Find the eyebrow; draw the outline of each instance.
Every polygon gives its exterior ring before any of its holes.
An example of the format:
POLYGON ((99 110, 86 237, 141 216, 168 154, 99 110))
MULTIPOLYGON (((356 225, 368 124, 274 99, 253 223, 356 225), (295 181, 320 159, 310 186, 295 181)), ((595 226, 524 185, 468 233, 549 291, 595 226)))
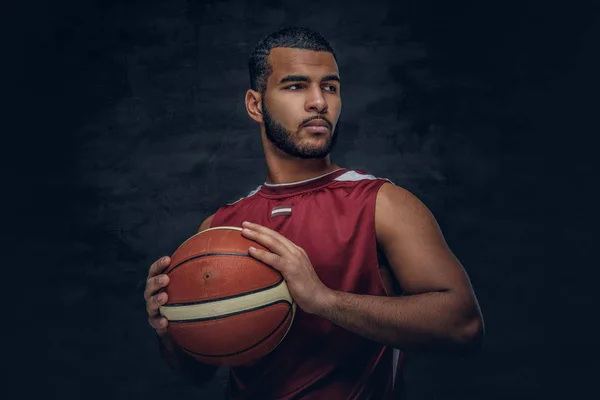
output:
MULTIPOLYGON (((301 75, 288 75, 280 80, 279 84, 281 84, 289 82, 310 82, 310 81, 309 77, 301 75)), ((335 75, 327 75, 327 76, 322 77, 321 82, 326 81, 335 81, 340 82, 340 80, 339 76, 335 75)))

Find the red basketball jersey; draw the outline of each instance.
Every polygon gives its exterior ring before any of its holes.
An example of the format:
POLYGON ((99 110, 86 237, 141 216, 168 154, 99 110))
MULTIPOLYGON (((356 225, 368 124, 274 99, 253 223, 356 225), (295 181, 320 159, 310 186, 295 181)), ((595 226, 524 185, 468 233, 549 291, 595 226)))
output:
MULTIPOLYGON (((305 250, 322 282, 331 289, 358 294, 387 295, 379 270, 374 218, 376 196, 380 186, 390 180, 378 178, 358 171, 343 168, 306 181, 288 184, 263 184, 244 198, 220 208, 213 218, 211 226, 240 226, 244 220, 260 224, 280 233, 305 250)), ((298 307, 294 321, 286 337, 274 351, 253 365, 231 368, 227 393, 229 400, 254 399, 311 399, 344 400, 359 399, 385 400, 394 398, 392 393, 398 390, 399 380, 394 384, 395 370, 401 372, 401 363, 397 367, 393 349, 366 339, 334 324, 326 319, 305 313, 298 307)))

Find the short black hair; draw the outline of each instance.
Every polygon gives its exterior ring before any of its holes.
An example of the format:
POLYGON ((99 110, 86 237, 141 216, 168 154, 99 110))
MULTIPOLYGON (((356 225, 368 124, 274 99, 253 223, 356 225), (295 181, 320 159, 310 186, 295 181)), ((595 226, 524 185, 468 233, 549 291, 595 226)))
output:
POLYGON ((318 32, 302 27, 287 27, 267 35, 260 40, 253 50, 249 59, 249 65, 250 85, 251 89, 263 93, 266 89, 268 77, 273 71, 268 59, 271 49, 279 47, 311 50, 316 51, 322 51, 331 53, 337 61, 335 54, 332 47, 326 39, 318 32))

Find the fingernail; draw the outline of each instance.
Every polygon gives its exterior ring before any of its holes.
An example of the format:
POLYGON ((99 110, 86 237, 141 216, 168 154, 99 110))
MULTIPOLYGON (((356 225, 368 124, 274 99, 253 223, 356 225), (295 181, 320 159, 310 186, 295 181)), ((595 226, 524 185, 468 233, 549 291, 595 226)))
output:
POLYGON ((158 281, 160 284, 164 283, 164 276, 160 276, 158 279, 158 281))

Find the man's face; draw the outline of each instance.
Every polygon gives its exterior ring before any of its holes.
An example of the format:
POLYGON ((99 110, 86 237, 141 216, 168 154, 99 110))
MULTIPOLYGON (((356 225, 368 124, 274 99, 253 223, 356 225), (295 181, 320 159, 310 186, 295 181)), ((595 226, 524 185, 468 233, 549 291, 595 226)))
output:
POLYGON ((331 53, 299 49, 281 48, 273 48, 270 54, 270 62, 272 69, 265 92, 261 100, 266 137, 280 150, 292 156, 300 158, 322 158, 328 155, 334 146, 339 131, 337 127, 342 105, 341 103, 339 75, 337 65, 331 53))

